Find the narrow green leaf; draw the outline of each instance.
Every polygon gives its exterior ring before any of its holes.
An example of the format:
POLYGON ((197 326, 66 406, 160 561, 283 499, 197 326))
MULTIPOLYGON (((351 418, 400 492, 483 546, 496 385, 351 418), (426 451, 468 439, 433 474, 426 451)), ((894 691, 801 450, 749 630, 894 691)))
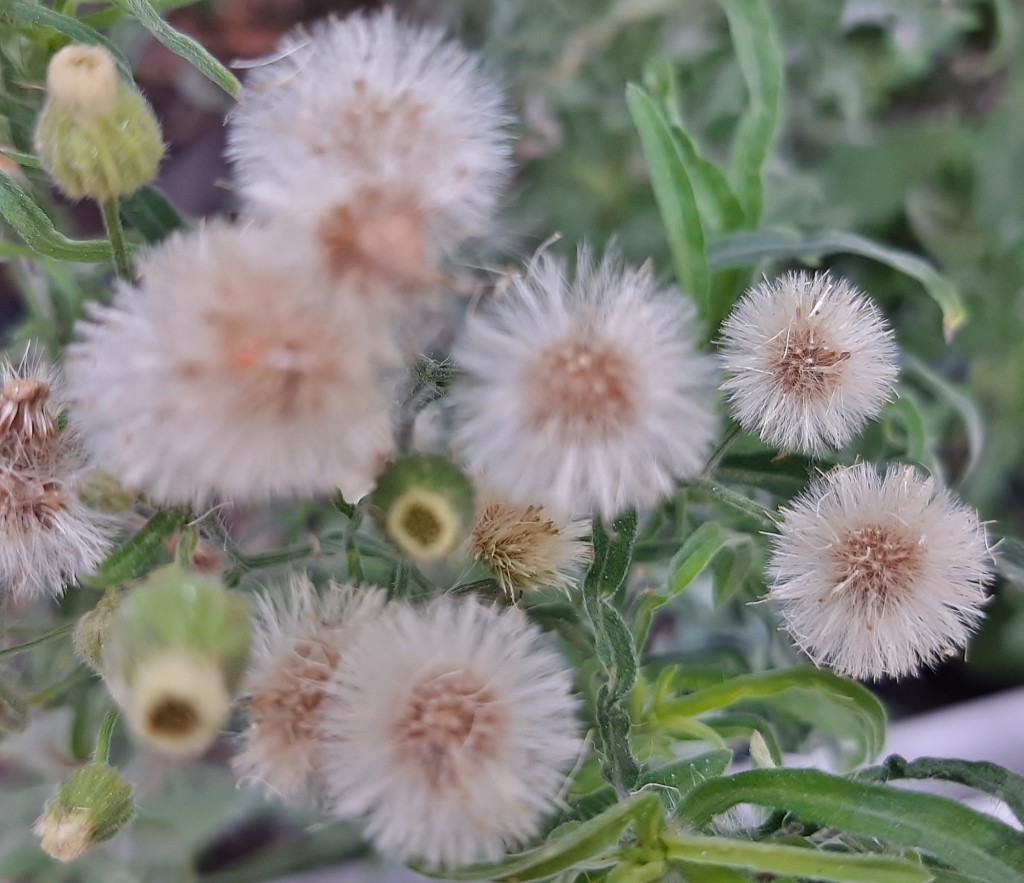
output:
POLYGON ((661 703, 653 713, 654 718, 667 720, 677 716, 691 717, 713 710, 729 707, 741 701, 755 699, 769 702, 779 696, 789 711, 821 723, 830 722, 827 705, 831 703, 849 713, 841 719, 844 723, 855 722, 859 727, 846 735, 858 738, 861 754, 868 758, 876 756, 884 744, 885 732, 885 710, 874 695, 857 683, 843 679, 827 671, 810 667, 765 672, 738 676, 679 698, 661 703), (787 692, 798 698, 800 690, 805 695, 791 703, 785 701, 787 692))
POLYGON ((702 223, 696 200, 680 149, 673 137, 668 123, 652 97, 641 86, 629 84, 626 91, 627 104, 640 138, 643 151, 649 170, 653 189, 661 213, 679 284, 695 301, 701 315, 707 317, 709 304, 710 273, 702 223))
POLYGON ((120 49, 100 32, 75 18, 60 13, 43 5, 27 0, 7 0, 6 4, 8 13, 13 16, 13 20, 17 25, 25 24, 62 34, 73 42, 101 46, 111 54, 123 77, 129 82, 133 82, 131 69, 120 49))
POLYGON ((192 520, 192 513, 186 509, 168 509, 159 511, 130 539, 107 557, 98 570, 97 576, 88 580, 89 585, 105 589, 123 584, 141 575, 164 551, 166 540, 192 520))
POLYGON ((237 99, 241 91, 241 84, 235 76, 196 41, 178 31, 161 18, 159 14, 147 0, 112 0, 116 5, 132 15, 157 40, 172 52, 183 58, 232 97, 237 99))
POLYGON ((650 62, 645 70, 645 82, 652 97, 656 99, 686 168, 697 202, 705 231, 717 233, 742 228, 746 221, 744 210, 733 191, 726 175, 717 165, 702 154, 687 131, 679 113, 679 102, 674 67, 668 59, 661 57, 650 62))
POLYGON ((640 793, 611 807, 600 815, 576 826, 566 833, 550 837, 546 843, 532 850, 510 857, 499 863, 456 869, 427 870, 416 868, 420 873, 446 880, 459 881, 528 881, 545 879, 556 873, 584 863, 592 864, 592 860, 617 844, 630 823, 639 817, 660 810, 657 796, 650 793, 640 793))
POLYGON ((884 782, 901 779, 934 779, 957 783, 992 795, 1003 802, 1024 825, 1024 777, 997 764, 987 762, 923 757, 910 762, 898 755, 891 755, 879 766, 857 772, 852 778, 858 781, 884 782))
POLYGON ((717 522, 705 522, 690 535, 669 562, 667 587, 646 593, 638 602, 633 617, 633 626, 637 646, 642 648, 645 644, 650 625, 657 610, 669 602, 688 587, 711 563, 722 551, 732 545, 750 542, 749 536, 724 529, 717 522))
POLYGON ((173 206, 161 192, 152 186, 145 186, 121 201, 121 212, 133 228, 139 231, 147 243, 154 244, 161 241, 174 231, 185 225, 173 206))
POLYGON ((754 770, 715 779, 698 786, 685 800, 678 814, 684 822, 702 826, 718 814, 742 803, 784 809, 803 819, 858 836, 872 838, 896 846, 927 851, 946 864, 985 883, 1021 883, 1024 879, 1024 834, 992 818, 944 797, 852 781, 810 769, 754 770))
POLYGON ((967 318, 966 308, 958 288, 924 259, 904 251, 880 244, 860 235, 839 231, 825 231, 803 237, 791 232, 775 231, 740 231, 718 237, 709 243, 708 254, 709 264, 715 269, 754 265, 766 260, 813 260, 832 254, 843 253, 859 255, 884 264, 918 281, 941 309, 945 337, 949 341, 967 318))
POLYGON ((105 262, 111 260, 110 244, 104 239, 86 240, 72 240, 59 233, 45 214, 18 185, 10 175, 0 172, 0 214, 36 255, 78 262, 105 262))
MULTIPOLYGON (((708 779, 724 774, 732 760, 732 751, 723 748, 642 771, 637 780, 636 786, 638 790, 650 786, 649 790, 659 794, 670 809, 674 809, 682 798, 698 785, 708 779)), ((572 811, 567 818, 590 819, 618 802, 613 787, 606 786, 582 795, 572 802, 572 811)))
POLYGON ((25 168, 37 169, 42 167, 39 160, 35 155, 18 151, 13 148, 4 146, 0 146, 0 153, 15 163, 25 168))
POLYGON ((744 515, 757 523, 763 528, 774 529, 776 524, 771 511, 760 504, 743 495, 736 492, 716 481, 697 478, 681 482, 683 488, 703 493, 744 515))
POLYGON ((895 857, 838 853, 812 848, 721 837, 688 837, 674 835, 665 838, 667 856, 670 860, 681 860, 688 863, 718 865, 769 874, 787 874, 835 883, 927 883, 932 879, 931 873, 921 865, 895 857))
POLYGON ((959 483, 963 482, 970 476, 981 460, 985 443, 985 420, 979 408, 969 395, 962 392, 912 353, 904 352, 902 356, 903 368, 906 375, 915 378, 955 411, 962 421, 968 444, 968 460, 959 478, 959 483))
POLYGON ((741 118, 735 135, 731 165, 737 192, 749 223, 754 226, 760 218, 763 201, 762 171, 773 144, 781 112, 783 73, 782 60, 773 22, 765 0, 719 0, 728 20, 734 48, 749 93, 750 107, 741 118))

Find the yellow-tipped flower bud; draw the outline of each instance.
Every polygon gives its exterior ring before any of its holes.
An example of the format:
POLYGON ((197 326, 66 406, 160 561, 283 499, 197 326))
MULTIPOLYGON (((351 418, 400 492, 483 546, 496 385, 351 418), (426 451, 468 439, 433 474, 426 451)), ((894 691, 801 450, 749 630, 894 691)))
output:
POLYGON ((106 643, 102 649, 101 668, 114 697, 124 710, 134 734, 161 752, 175 756, 194 756, 208 748, 228 719, 231 694, 238 686, 247 665, 250 637, 247 600, 226 590, 218 580, 171 565, 154 572, 124 600, 110 624, 106 643))
POLYGON ((382 473, 371 497, 379 526, 394 543, 411 558, 421 561, 435 561, 450 553, 465 537, 473 522, 475 493, 472 483, 459 468, 441 455, 412 455, 395 460, 382 473))
POLYGON ((92 762, 80 768, 60 784, 54 795, 47 801, 43 813, 34 828, 42 849, 53 858, 66 863, 76 859, 92 845, 109 839, 132 820, 134 813, 132 789, 116 769, 104 763, 92 762))
POLYGON ((47 72, 47 98, 36 124, 35 147, 43 166, 63 192, 73 198, 90 197, 100 202, 128 195, 154 178, 164 151, 160 128, 151 108, 138 91, 119 77, 112 56, 100 46, 68 45, 51 57, 47 72))

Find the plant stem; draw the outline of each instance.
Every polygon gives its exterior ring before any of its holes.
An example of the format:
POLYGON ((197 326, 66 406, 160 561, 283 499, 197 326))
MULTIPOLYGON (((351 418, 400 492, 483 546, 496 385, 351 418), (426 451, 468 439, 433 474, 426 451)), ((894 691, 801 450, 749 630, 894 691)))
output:
POLYGON ((115 270, 118 277, 129 282, 133 281, 132 269, 120 215, 119 203, 116 199, 102 200, 99 205, 103 221, 111 247, 115 270))
POLYGON ((718 445, 712 453, 701 474, 703 476, 710 476, 718 466, 730 447, 742 432, 741 426, 737 423, 733 423, 727 431, 718 445))
POLYGON ((0 649, 0 658, 11 656, 24 652, 38 646, 63 637, 71 633, 75 626, 71 624, 67 624, 52 630, 36 638, 15 646, 2 649, 0 649))
POLYGON ((93 760, 98 763, 108 763, 112 736, 119 719, 119 708, 115 705, 108 710, 101 725, 93 754, 93 760))

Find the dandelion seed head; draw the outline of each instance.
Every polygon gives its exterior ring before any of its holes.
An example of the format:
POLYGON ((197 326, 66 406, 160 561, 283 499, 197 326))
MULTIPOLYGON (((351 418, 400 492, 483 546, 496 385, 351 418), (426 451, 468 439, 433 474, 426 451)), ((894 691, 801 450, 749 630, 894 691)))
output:
POLYGON ((814 454, 847 445, 880 410, 891 395, 897 372, 897 350, 889 327, 875 304, 848 282, 825 273, 793 273, 754 287, 741 299, 722 327, 721 356, 729 377, 722 386, 737 420, 746 430, 758 433, 766 443, 788 450, 814 454))
POLYGON ((232 763, 238 778, 261 783, 268 790, 289 799, 307 796, 312 778, 321 767, 320 717, 328 686, 356 630, 366 618, 378 614, 386 599, 383 591, 370 587, 355 588, 330 584, 321 596, 306 575, 293 577, 288 592, 263 595, 256 601, 252 661, 243 686, 244 704, 251 725, 241 736, 242 746, 232 763))
POLYGON ((799 646, 817 663, 857 678, 907 675, 938 661, 950 647, 963 648, 982 618, 986 584, 991 580, 989 549, 984 530, 974 513, 933 481, 907 466, 891 466, 882 477, 868 463, 833 470, 814 482, 804 494, 782 510, 769 568, 772 584, 770 597, 779 603, 785 624, 799 646))
POLYGON ((379 457, 388 450, 391 373, 399 358, 386 328, 355 298, 336 288, 327 288, 306 263, 303 248, 281 249, 280 228, 215 223, 169 240, 142 263, 140 287, 122 286, 111 306, 94 310, 93 321, 79 324, 79 341, 69 348, 68 368, 74 418, 96 459, 129 486, 142 489, 161 502, 204 504, 217 497, 245 501, 330 491, 336 486, 356 498, 367 491, 379 457))
POLYGON ((381 852, 403 860, 454 866, 497 858, 506 850, 536 834, 580 748, 570 669, 517 610, 502 612, 473 602, 442 598, 420 607, 392 602, 381 617, 365 625, 337 671, 323 717, 324 773, 335 811, 344 818, 363 818, 369 837, 381 852))
POLYGON ((700 471, 715 437, 717 422, 712 406, 713 362, 696 350, 694 308, 679 292, 659 289, 648 268, 627 268, 614 256, 596 264, 584 248, 579 255, 576 278, 570 282, 564 261, 542 254, 523 276, 513 279, 506 295, 471 317, 453 355, 463 372, 452 387, 456 444, 474 469, 487 475, 495 490, 511 501, 543 505, 556 517, 593 513, 612 518, 628 507, 652 505, 671 490, 675 480, 700 471))
POLYGON ((234 163, 240 192, 253 211, 321 218, 349 209, 359 219, 380 199, 365 199, 368 193, 386 194, 384 215, 376 214, 378 245, 369 231, 356 238, 361 261, 389 251, 388 240, 398 243, 398 257, 418 265, 421 248, 450 248, 467 237, 486 233, 510 167, 511 151, 506 127, 509 120, 500 91, 481 71, 478 59, 434 28, 401 23, 390 9, 381 13, 327 21, 287 37, 272 58, 251 68, 243 97, 229 128, 229 153, 234 163), (401 212, 388 214, 388 202, 405 204, 401 212))

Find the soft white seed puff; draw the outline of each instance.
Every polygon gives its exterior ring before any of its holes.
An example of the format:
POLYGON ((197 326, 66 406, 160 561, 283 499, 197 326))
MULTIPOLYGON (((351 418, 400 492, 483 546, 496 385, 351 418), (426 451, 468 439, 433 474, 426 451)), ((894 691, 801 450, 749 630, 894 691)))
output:
POLYGON ((76 493, 86 462, 72 428, 59 428, 56 419, 61 407, 55 401, 59 377, 52 371, 27 359, 19 366, 0 360, 0 589, 20 600, 60 594, 77 573, 95 570, 112 547, 112 521, 84 505, 76 493))
POLYGON ((306 575, 294 576, 288 589, 257 597, 255 604, 251 663, 243 686, 244 704, 251 724, 241 737, 243 744, 232 765, 240 779, 262 783, 267 790, 289 799, 306 796, 313 776, 320 771, 322 759, 320 723, 327 687, 365 618, 379 614, 387 597, 383 591, 370 587, 355 588, 330 584, 320 596, 306 575))
POLYGON ((789 451, 817 454, 847 445, 880 410, 891 395, 897 372, 897 348, 887 323, 875 304, 847 281, 827 274, 793 273, 754 287, 740 300, 722 327, 721 354, 729 378, 722 386, 737 421, 747 430, 757 433, 767 443, 789 451))
POLYGON ((368 489, 377 459, 386 451, 390 401, 382 386, 382 371, 396 358, 386 329, 374 321, 360 299, 328 287, 308 268, 300 243, 280 241, 280 230, 212 223, 191 233, 176 235, 148 254, 139 267, 142 279, 138 287, 121 285, 111 306, 95 309, 91 321, 79 323, 79 341, 69 348, 67 367, 74 417, 91 452, 123 481, 163 503, 203 502, 218 498, 257 502, 271 496, 328 492, 335 487, 359 496, 368 489))
POLYGON ((322 715, 325 783, 340 817, 365 819, 367 834, 382 853, 407 861, 454 866, 498 858, 507 850, 537 834, 564 781, 564 773, 581 751, 570 667, 544 640, 539 630, 516 610, 501 612, 474 602, 440 598, 420 608, 393 602, 382 616, 366 622, 338 668, 322 715))
POLYGON ((964 647, 981 619, 991 559, 985 532, 974 513, 933 480, 910 467, 892 465, 882 477, 870 463, 831 470, 782 510, 768 571, 773 583, 769 597, 780 603, 786 626, 798 645, 817 663, 858 679, 905 675, 932 664, 948 652, 964 647))
POLYGON ((398 22, 390 9, 381 13, 326 21, 288 36, 273 55, 249 72, 243 97, 230 122, 229 147, 241 195, 255 212, 292 215, 306 225, 326 225, 334 257, 360 253, 362 262, 399 261, 398 271, 416 271, 426 245, 447 249, 487 231, 512 160, 501 91, 482 74, 478 58, 447 38, 441 29, 398 22), (375 230, 374 236, 358 236, 369 225, 375 230))
POLYGON ((676 289, 660 289, 648 268, 632 269, 611 256, 596 265, 585 249, 580 251, 575 282, 567 280, 566 262, 544 255, 500 299, 470 317, 453 354, 462 372, 453 387, 456 444, 475 470, 486 474, 493 487, 511 500, 544 505, 558 515, 596 514, 610 519, 631 506, 650 506, 671 491, 675 479, 696 474, 704 464, 716 434, 717 422, 713 409, 713 360, 697 351, 694 337, 695 309, 676 289))

